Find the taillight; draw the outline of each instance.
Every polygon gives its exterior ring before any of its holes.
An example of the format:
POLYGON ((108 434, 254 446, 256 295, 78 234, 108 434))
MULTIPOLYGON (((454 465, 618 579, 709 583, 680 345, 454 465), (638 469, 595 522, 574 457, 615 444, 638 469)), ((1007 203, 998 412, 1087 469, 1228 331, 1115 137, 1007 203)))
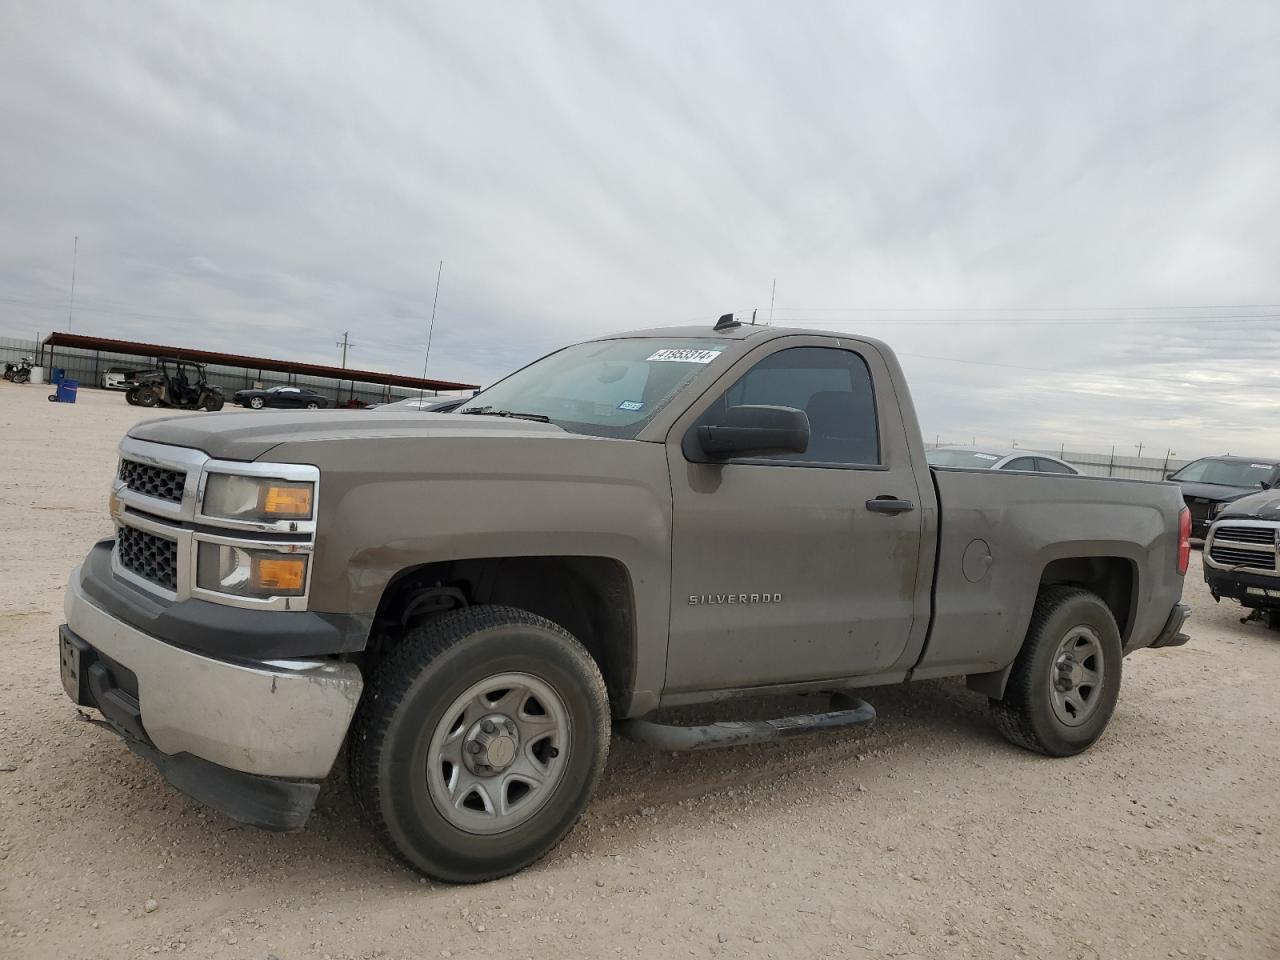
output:
POLYGON ((1177 573, 1184 576, 1188 569, 1191 550, 1191 539, 1192 521, 1189 509, 1184 505, 1179 516, 1179 534, 1177 560, 1177 573))

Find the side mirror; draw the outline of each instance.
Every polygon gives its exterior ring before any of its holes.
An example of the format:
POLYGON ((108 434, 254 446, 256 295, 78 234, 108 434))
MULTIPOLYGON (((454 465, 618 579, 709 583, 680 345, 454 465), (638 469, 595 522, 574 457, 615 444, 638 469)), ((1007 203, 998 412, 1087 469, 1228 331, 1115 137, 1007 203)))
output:
POLYGON ((720 411, 691 428, 684 438, 683 446, 686 458, 698 462, 716 461, 737 457, 763 456, 781 453, 804 453, 809 446, 810 426, 807 414, 797 408, 763 405, 741 405, 720 411))

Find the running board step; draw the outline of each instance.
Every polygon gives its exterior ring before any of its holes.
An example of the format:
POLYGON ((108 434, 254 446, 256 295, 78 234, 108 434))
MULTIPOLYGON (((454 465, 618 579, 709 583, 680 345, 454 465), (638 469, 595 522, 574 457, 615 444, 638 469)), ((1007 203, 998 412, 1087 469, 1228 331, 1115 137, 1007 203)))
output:
POLYGON ((618 725, 618 732, 626 738, 665 750, 686 751, 751 744, 868 724, 876 719, 876 711, 871 705, 861 700, 847 699, 850 708, 817 714, 801 715, 758 721, 725 721, 699 726, 686 726, 661 724, 641 719, 626 720, 618 725))

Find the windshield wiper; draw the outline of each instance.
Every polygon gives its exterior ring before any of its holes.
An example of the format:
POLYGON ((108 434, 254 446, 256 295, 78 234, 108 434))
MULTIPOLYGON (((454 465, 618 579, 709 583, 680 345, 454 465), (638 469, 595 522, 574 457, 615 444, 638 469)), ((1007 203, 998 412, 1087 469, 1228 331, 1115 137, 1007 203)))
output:
POLYGON ((551 419, 543 414, 520 412, 496 409, 490 405, 458 411, 461 415, 485 415, 527 420, 545 423, 552 423, 551 419))

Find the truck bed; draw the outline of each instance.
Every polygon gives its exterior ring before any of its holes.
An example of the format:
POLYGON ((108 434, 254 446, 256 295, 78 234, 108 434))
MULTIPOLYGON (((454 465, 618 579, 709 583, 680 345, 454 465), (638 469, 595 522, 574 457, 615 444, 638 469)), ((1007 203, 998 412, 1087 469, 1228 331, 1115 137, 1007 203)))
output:
POLYGON ((1012 660, 1026 632, 1040 583, 1048 578, 1085 585, 1100 591, 1116 615, 1126 653, 1150 644, 1157 637, 1181 593, 1182 579, 1177 573, 1178 515, 1183 506, 1177 485, 1136 480, 950 468, 930 468, 938 506, 939 535, 934 576, 932 626, 914 677, 997 671, 1012 660))

